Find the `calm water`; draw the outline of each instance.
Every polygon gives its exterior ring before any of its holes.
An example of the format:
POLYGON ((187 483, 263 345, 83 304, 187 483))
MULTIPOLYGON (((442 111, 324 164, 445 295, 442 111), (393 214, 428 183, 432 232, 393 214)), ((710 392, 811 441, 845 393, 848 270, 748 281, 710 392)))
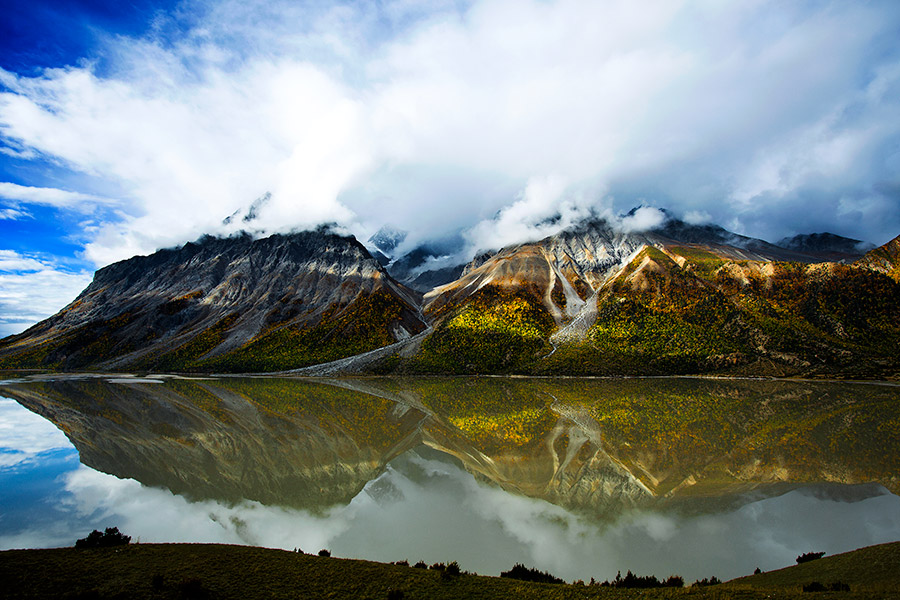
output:
POLYGON ((0 548, 69 546, 93 529, 117 526, 136 540, 240 543, 312 551, 327 547, 337 556, 434 562, 457 560, 464 569, 494 575, 520 561, 570 580, 614 577, 618 570, 663 576, 678 572, 688 580, 715 575, 722 579, 793 564, 795 556, 810 551, 838 552, 876 543, 900 540, 900 520, 898 428, 900 389, 879 385, 667 379, 625 380, 420 379, 299 380, 281 379, 110 379, 97 377, 4 382, 0 394, 0 548))

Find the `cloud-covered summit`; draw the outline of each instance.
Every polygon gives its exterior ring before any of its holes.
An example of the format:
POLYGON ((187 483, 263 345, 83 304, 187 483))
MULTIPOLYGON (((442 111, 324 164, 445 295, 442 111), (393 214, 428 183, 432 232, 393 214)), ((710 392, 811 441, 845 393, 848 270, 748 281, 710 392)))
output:
POLYGON ((473 247, 495 247, 554 229, 593 211, 618 213, 638 204, 666 207, 687 221, 713 221, 740 233, 774 240, 800 233, 828 231, 878 244, 900 231, 900 37, 900 4, 887 0, 864 3, 763 1, 737 4, 687 0, 585 2, 581 0, 397 0, 380 3, 186 0, 145 11, 145 28, 97 29, 84 57, 43 68, 0 72, 0 224, 25 227, 32 205, 60 192, 52 208, 69 221, 85 260, 96 266, 236 227, 222 221, 271 191, 252 223, 259 231, 276 232, 338 222, 366 240, 387 222, 409 233, 407 245, 462 232, 473 247), (90 229, 80 229, 72 213, 81 198, 96 208, 90 229))

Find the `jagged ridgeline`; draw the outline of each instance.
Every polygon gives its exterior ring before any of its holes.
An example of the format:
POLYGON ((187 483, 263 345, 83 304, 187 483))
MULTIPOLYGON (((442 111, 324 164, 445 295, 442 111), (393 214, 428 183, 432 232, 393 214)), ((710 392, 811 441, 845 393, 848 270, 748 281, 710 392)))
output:
POLYGON ((896 272, 897 240, 860 257, 845 253, 843 262, 820 262, 823 254, 833 258, 838 251, 831 248, 806 253, 740 237, 713 227, 694 227, 670 222, 665 228, 642 234, 620 234, 601 223, 588 224, 535 243, 507 248, 479 263, 472 263, 460 279, 425 294, 425 312, 436 328, 407 366, 411 371, 465 373, 519 373, 561 375, 645 375, 711 373, 746 375, 837 375, 853 377, 884 377, 898 374, 897 344, 900 340, 900 288, 896 272))
POLYGON ((420 273, 428 264, 382 254, 378 262, 358 241, 323 230, 264 238, 212 238, 114 264, 98 271, 93 282, 75 301, 53 317, 0 342, 0 368, 85 369, 220 372, 270 372, 305 368, 307 373, 642 375, 710 373, 729 375, 892 377, 900 373, 900 271, 898 239, 863 255, 861 242, 829 234, 798 236, 775 244, 740 236, 713 225, 693 226, 670 217, 662 226, 648 232, 626 232, 601 219, 590 219, 544 239, 483 254, 467 264, 420 273), (437 285, 421 294, 397 282, 391 271, 421 287, 427 281, 437 285))
POLYGON ((424 330, 426 325, 419 315, 417 294, 396 283, 355 239, 322 230, 254 239, 246 235, 221 239, 208 237, 184 246, 126 260, 99 270, 88 288, 58 314, 5 341, 0 349, 0 368, 27 367, 72 370, 86 367, 108 369, 267 371, 294 368, 329 361, 384 346, 424 330))

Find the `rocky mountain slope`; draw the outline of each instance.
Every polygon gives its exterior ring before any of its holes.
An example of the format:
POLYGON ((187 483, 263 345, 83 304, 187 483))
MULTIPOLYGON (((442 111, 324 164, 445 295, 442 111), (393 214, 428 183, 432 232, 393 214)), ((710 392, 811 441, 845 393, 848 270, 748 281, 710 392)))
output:
MULTIPOLYGON (((255 240, 247 236, 203 241, 122 262, 98 271, 92 284, 68 307, 22 334, 0 341, 0 368, 20 368, 251 372, 285 371, 329 363, 328 374, 352 367, 353 372, 401 373, 638 375, 697 373, 790 376, 894 377, 900 370, 895 348, 900 341, 900 284, 897 239, 849 265, 858 242, 830 234, 803 235, 778 245, 732 233, 716 225, 692 225, 670 217, 661 225, 646 232, 629 231, 602 219, 591 219, 539 241, 511 246, 475 258, 450 281, 419 295, 387 274, 392 267, 418 286, 447 280, 447 273, 418 270, 429 259, 421 252, 378 262, 357 240, 321 230, 255 240), (361 361, 333 362, 380 348, 361 361)), ((396 249, 401 233, 372 237, 387 253, 396 249)))
POLYGON ((622 233, 603 221, 592 221, 537 242, 510 247, 471 262, 460 279, 425 294, 425 311, 436 327, 409 369, 422 372, 572 374, 616 375, 719 372, 727 374, 892 376, 900 370, 893 348, 900 339, 900 286, 872 268, 820 262, 822 254, 833 255, 833 247, 789 249, 733 234, 715 226, 694 226, 672 219, 661 227, 644 233, 622 233))
POLYGON ((88 288, 58 314, 0 343, 0 367, 77 368, 183 370, 210 369, 258 371, 305 366, 377 348, 423 331, 426 326, 418 312, 419 296, 395 282, 356 240, 322 230, 254 239, 246 235, 228 238, 206 238, 184 246, 126 260, 99 270, 88 288))
POLYGON ((900 282, 900 235, 889 242, 880 247, 873 249, 855 263, 857 266, 870 269, 887 275, 896 281, 900 282))

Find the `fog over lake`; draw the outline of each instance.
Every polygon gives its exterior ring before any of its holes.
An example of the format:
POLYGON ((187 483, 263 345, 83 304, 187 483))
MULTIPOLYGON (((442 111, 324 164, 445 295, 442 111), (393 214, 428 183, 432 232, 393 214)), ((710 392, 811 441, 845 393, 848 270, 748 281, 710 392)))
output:
POLYGON ((723 579, 791 565, 798 554, 810 551, 838 552, 900 539, 900 500, 896 492, 896 430, 889 429, 900 395, 896 387, 823 383, 674 380, 411 380, 393 379, 306 381, 266 379, 183 380, 155 378, 152 386, 131 379, 71 378, 4 383, 0 401, 0 548, 67 546, 93 529, 116 526, 140 542, 211 542, 249 544, 315 552, 326 547, 338 556, 390 561, 459 562, 464 569, 495 575, 520 561, 569 580, 613 578, 618 570, 661 576, 677 573, 689 580, 715 575, 723 579), (693 413, 681 405, 663 429, 653 429, 684 398, 692 405, 722 407, 722 415, 693 413), (702 443, 693 438, 705 432, 720 439, 702 443))

